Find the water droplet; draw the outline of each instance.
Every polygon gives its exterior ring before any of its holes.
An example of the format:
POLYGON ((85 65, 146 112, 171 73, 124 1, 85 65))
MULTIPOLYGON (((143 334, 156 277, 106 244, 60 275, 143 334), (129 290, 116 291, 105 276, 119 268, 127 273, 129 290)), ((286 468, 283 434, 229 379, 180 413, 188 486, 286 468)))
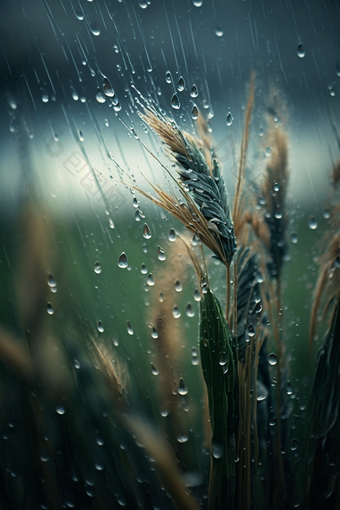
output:
POLYGON ((282 212, 278 207, 275 212, 275 218, 278 219, 282 219, 282 212))
POLYGON ((222 37, 224 33, 219 24, 216 28, 215 32, 216 36, 221 37, 222 37))
POLYGON ((50 288, 54 288, 57 287, 57 283, 55 279, 52 274, 49 274, 48 277, 48 285, 50 288))
POLYGON ((173 310, 172 311, 173 317, 177 319, 178 318, 182 315, 181 314, 177 306, 174 306, 173 310))
POLYGON ((325 219, 329 219, 330 217, 330 211, 329 209, 325 209, 323 212, 323 216, 325 219))
POLYGON ((184 443, 188 441, 188 436, 184 434, 179 434, 181 435, 177 436, 177 441, 180 443, 184 443))
POLYGON ((119 102, 117 102, 113 107, 115 112, 119 112, 121 110, 121 106, 119 102))
POLYGON ((147 273, 147 269, 144 263, 141 265, 141 272, 142 274, 146 274, 147 273))
POLYGON ((51 303, 47 303, 47 312, 49 315, 53 315, 54 311, 53 307, 52 307, 51 303))
POLYGON ((101 438, 103 437, 97 436, 96 441, 99 446, 103 446, 104 444, 104 440, 101 438))
POLYGON ((290 241, 291 239, 292 244, 296 244, 298 241, 298 237, 296 233, 292 233, 291 236, 290 241))
POLYGON ((256 382, 257 386, 257 400, 258 402, 262 401, 266 399, 268 395, 268 391, 261 381, 257 380, 256 382))
POLYGON ((175 283, 175 289, 177 292, 181 292, 183 288, 180 282, 177 280, 175 283))
MULTIPOLYGON (((254 308, 254 312, 257 314, 261 313, 263 309, 262 302, 263 301, 259 301, 255 306, 254 308)), ((250 326, 249 325, 248 332, 248 336, 249 334, 249 330, 250 326)))
POLYGON ((247 341, 250 341, 250 338, 254 336, 255 334, 255 330, 253 326, 253 325, 250 324, 247 331, 247 334, 249 338, 247 341))
POLYGON ((102 324, 102 321, 98 321, 97 328, 100 333, 104 332, 104 328, 102 324))
POLYGON ((148 4, 146 0, 138 0, 138 2, 139 6, 143 9, 146 9, 148 4))
POLYGON ((153 363, 151 363, 151 370, 153 375, 157 376, 159 373, 158 369, 157 369, 153 363))
POLYGON ((298 440, 295 438, 293 438, 290 443, 290 448, 292 451, 296 451, 298 447, 298 440))
POLYGON ((268 361, 271 366, 273 366, 277 364, 277 357, 275 353, 270 353, 268 357, 268 361))
POLYGON ((160 247, 158 247, 158 253, 157 255, 159 260, 162 261, 166 260, 166 256, 164 250, 160 247))
POLYGON ((178 391, 179 394, 183 396, 187 394, 188 392, 188 390, 184 382, 183 378, 180 378, 179 386, 178 391))
POLYGON ((332 83, 332 84, 328 86, 329 92, 331 97, 335 97, 335 83, 332 83))
POLYGON ((199 111, 196 105, 194 105, 191 112, 191 116, 193 120, 197 120, 199 115, 199 111))
POLYGON ((233 121, 233 117, 230 111, 228 111, 226 121, 227 126, 231 126, 233 121))
POLYGON ((98 261, 96 263, 95 261, 94 270, 94 271, 96 274, 100 274, 102 271, 102 269, 98 261))
POLYGON ((176 239, 176 234, 174 229, 172 228, 171 227, 168 238, 170 240, 168 241, 174 242, 176 239))
POLYGON ((201 301, 201 294, 199 290, 197 288, 194 292, 193 296, 194 300, 198 302, 201 301))
POLYGON ((259 133, 258 133, 260 137, 262 137, 264 133, 263 127, 261 125, 259 128, 259 133))
POLYGON ((290 381, 287 381, 287 384, 286 389, 287 395, 292 395, 294 390, 293 389, 292 385, 291 385, 290 381))
POLYGON ((112 219, 110 217, 109 220, 109 227, 112 229, 116 228, 115 227, 112 219))
POLYGON ((154 286, 155 284, 155 282, 151 273, 150 273, 147 279, 147 285, 150 286, 154 286))
POLYGON ((297 55, 301 58, 305 57, 305 52, 304 47, 302 43, 299 43, 297 49, 297 55))
POLYGON ((167 71, 165 75, 165 79, 167 83, 171 83, 172 81, 172 79, 170 71, 167 71))
POLYGON ((222 366, 226 365, 228 359, 227 356, 226 352, 222 352, 220 356, 219 363, 220 366, 222 366))
POLYGON ((194 346, 192 349, 192 356, 191 361, 192 365, 196 366, 197 365, 199 364, 199 360, 196 348, 194 346))
POLYGON ((218 459, 222 458, 224 449, 223 446, 223 444, 217 443, 213 441, 212 444, 212 454, 214 458, 218 459))
POLYGON ((193 5, 196 7, 201 7, 203 4, 203 0, 193 0, 193 5))
POLYGON ((191 89, 190 94, 190 95, 192 98, 196 98, 198 95, 198 90, 196 85, 194 83, 191 89))
POLYGON ((267 145, 265 152, 266 157, 270 157, 271 155, 271 148, 268 146, 267 145))
POLYGON ((133 329, 129 321, 127 321, 127 331, 129 335, 133 335, 134 333, 133 329))
POLYGON ((178 97, 176 93, 174 93, 171 99, 171 104, 172 108, 177 109, 181 108, 180 107, 180 102, 178 97))
POLYGON ((100 35, 100 31, 99 27, 95 24, 93 23, 89 23, 89 26, 90 30, 94 36, 98 36, 100 35))
POLYGON ((152 338, 157 339, 158 337, 159 336, 157 331, 155 327, 152 327, 152 331, 151 334, 152 338))
POLYGON ((74 88, 72 91, 72 96, 73 100, 77 101, 79 100, 79 96, 77 92, 76 92, 74 88))
POLYGON ((274 191, 277 192, 279 191, 280 187, 278 183, 274 183, 274 191))
POLYGON ((258 271, 255 276, 256 282, 260 284, 264 282, 265 279, 264 278, 263 273, 262 275, 261 271, 258 271))
POLYGON ((309 221, 309 227, 311 230, 315 230, 317 228, 318 224, 316 218, 313 216, 312 216, 309 221))
POLYGON ((122 253, 119 258, 118 262, 118 266, 121 268, 127 268, 128 266, 128 259, 125 253, 126 252, 122 252, 122 253))
POLYGON ((80 369, 80 363, 76 358, 74 361, 74 366, 76 369, 80 369))
POLYGON ((112 86, 107 77, 104 77, 103 80, 103 88, 104 94, 108 97, 114 97, 115 94, 112 86))
POLYGON ((98 88, 96 92, 96 100, 100 103, 105 103, 106 101, 106 100, 101 90, 98 88))
POLYGON ((94 464, 95 469, 99 471, 105 470, 104 469, 104 465, 100 462, 99 461, 95 461, 94 464))
POLYGON ((57 404, 56 411, 59 415, 63 415, 65 413, 65 409, 63 405, 61 404, 59 404, 58 406, 57 404))
POLYGON ((177 83, 177 87, 178 91, 183 91, 185 87, 185 82, 182 76, 181 76, 178 81, 177 83))
POLYGON ((45 92, 42 96, 42 100, 45 104, 46 103, 49 101, 49 97, 45 92))
POLYGON ((143 237, 146 239, 150 239, 152 236, 150 229, 146 223, 145 222, 143 229, 143 237))
POLYGON ((193 317, 195 316, 195 312, 191 304, 189 303, 187 306, 186 311, 186 315, 189 317, 193 317))

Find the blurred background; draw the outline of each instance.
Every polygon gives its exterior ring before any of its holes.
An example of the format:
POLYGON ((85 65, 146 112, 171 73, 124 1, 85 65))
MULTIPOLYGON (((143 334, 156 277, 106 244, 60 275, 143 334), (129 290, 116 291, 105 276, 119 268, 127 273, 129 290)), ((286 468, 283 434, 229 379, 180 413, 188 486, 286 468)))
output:
MULTIPOLYGON (((316 272, 315 260, 330 217, 327 211, 330 171, 339 154, 340 68, 339 3, 313 0, 294 3, 288 1, 158 0, 32 1, 28 3, 1 1, 0 104, 0 217, 0 322, 22 345, 33 336, 53 339, 46 353, 64 341, 57 381, 62 381, 66 357, 72 370, 82 371, 81 356, 86 358, 87 338, 94 338, 106 345, 112 359, 121 362, 135 407, 158 424, 168 417, 158 391, 159 352, 153 332, 160 304, 159 293, 167 293, 179 312, 169 319, 175 339, 172 347, 174 388, 184 387, 178 406, 185 418, 174 427, 181 455, 188 460, 187 471, 206 472, 209 461, 204 451, 193 461, 188 452, 193 443, 204 444, 204 428, 201 424, 203 384, 195 353, 197 349, 198 308, 195 299, 196 279, 177 242, 171 243, 170 230, 184 231, 178 223, 125 185, 137 185, 150 190, 147 180, 170 188, 164 170, 146 149, 153 151, 170 169, 159 142, 141 121, 138 113, 150 99, 191 134, 197 133, 194 106, 209 123, 231 198, 234 191, 250 74, 256 72, 255 108, 252 119, 246 183, 258 182, 271 150, 265 141, 268 116, 281 123, 289 138, 290 185, 288 198, 290 250, 284 274, 285 329, 291 366, 292 400, 296 420, 302 419, 311 378, 308 362, 308 325, 316 272), (142 237, 145 222, 151 230, 151 238, 142 237), (158 412, 149 404, 159 398, 158 412), (123 251, 127 257, 127 264, 118 261, 123 251)), ((16 436, 20 412, 13 389, 11 404, 2 404, 2 427, 16 436)), ((3 460, 3 472, 20 473, 20 461, 11 457, 10 437, 4 431, 0 441, 6 446, 9 461, 3 460)), ((213 285, 218 294, 225 296, 223 269, 209 257, 213 285)), ((3 393, 15 385, 6 367, 2 367, 3 393)), ((57 391, 51 401, 59 414, 63 392, 57 391)))

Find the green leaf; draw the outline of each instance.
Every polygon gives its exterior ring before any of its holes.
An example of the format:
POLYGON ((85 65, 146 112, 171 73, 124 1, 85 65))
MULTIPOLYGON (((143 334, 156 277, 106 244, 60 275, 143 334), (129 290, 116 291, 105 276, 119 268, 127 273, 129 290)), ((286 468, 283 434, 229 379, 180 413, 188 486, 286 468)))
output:
POLYGON ((200 349, 203 372, 207 388, 209 401, 209 409, 212 431, 212 452, 210 474, 209 501, 209 509, 217 510, 224 508, 233 509, 235 497, 235 452, 236 448, 235 431, 237 400, 235 359, 235 346, 221 306, 216 298, 209 289, 200 303, 201 316, 200 329, 200 349))

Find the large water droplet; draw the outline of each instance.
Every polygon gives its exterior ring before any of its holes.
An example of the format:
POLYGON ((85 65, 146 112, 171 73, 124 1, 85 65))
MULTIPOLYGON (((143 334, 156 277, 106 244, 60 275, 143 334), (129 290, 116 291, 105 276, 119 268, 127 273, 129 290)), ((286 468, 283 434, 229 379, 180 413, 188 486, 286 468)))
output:
POLYGON ((147 269, 144 263, 143 263, 141 267, 141 272, 142 274, 146 274, 147 273, 147 269))
POLYGON ((112 86, 107 77, 104 77, 103 80, 103 88, 104 94, 108 97, 114 97, 115 94, 112 86))
POLYGON ((66 414, 65 413, 65 409, 63 405, 62 404, 58 404, 56 407, 56 412, 60 415, 66 414))
POLYGON ((52 303, 47 303, 47 312, 49 315, 53 315, 54 314, 54 310, 51 304, 52 303))
POLYGON ((199 360, 196 348, 194 346, 192 349, 192 356, 191 361, 192 365, 196 366, 197 365, 199 364, 199 360))
POLYGON ((155 282, 151 273, 150 273, 147 279, 147 285, 150 286, 154 286, 155 284, 155 282))
POLYGON ((173 310, 172 311, 173 317, 177 319, 178 318, 182 315, 181 314, 179 310, 178 306, 174 306, 173 310))
POLYGON ((152 338, 157 339, 159 335, 158 334, 158 333, 155 327, 153 325, 151 334, 152 338))
POLYGON ((294 390, 293 389, 292 385, 291 385, 290 381, 287 381, 287 384, 286 389, 287 395, 292 395, 294 390))
POLYGON ((170 240, 168 241, 174 242, 176 239, 176 234, 174 229, 172 228, 171 227, 168 238, 170 240))
POLYGON ((151 363, 151 370, 153 375, 157 376, 159 373, 158 369, 157 369, 153 363, 151 363))
POLYGON ((277 357, 275 353, 270 353, 268 357, 268 360, 269 364, 273 366, 277 364, 277 357))
POLYGON ((134 333, 133 329, 129 321, 127 321, 127 331, 129 335, 133 335, 134 333))
POLYGON ((145 222, 143 229, 143 237, 146 239, 150 239, 152 235, 151 232, 151 231, 147 224, 145 222))
POLYGON ((195 316, 195 312, 191 304, 189 303, 187 306, 186 311, 186 315, 189 317, 193 317, 195 316))
POLYGON ((167 83, 171 83, 172 81, 172 79, 170 71, 167 71, 165 75, 165 79, 167 83))
POLYGON ((223 366, 227 364, 228 358, 226 352, 222 352, 220 356, 219 363, 219 365, 223 366))
POLYGON ((119 258, 118 262, 118 266, 121 268, 127 268, 128 266, 128 259, 125 253, 126 252, 122 252, 122 253, 119 258))
POLYGON ((98 321, 97 328, 100 333, 104 332, 104 328, 102 324, 102 321, 98 321))
POLYGON ((166 260, 166 256, 164 250, 160 247, 158 247, 158 251, 157 255, 159 260, 162 261, 166 260))
POLYGON ((185 87, 185 82, 182 76, 181 76, 178 81, 177 83, 177 87, 178 91, 183 91, 185 87))
POLYGON ((180 281, 177 280, 175 283, 175 289, 177 292, 181 292, 183 288, 180 282, 180 281))
POLYGON ((172 108, 177 109, 181 108, 180 107, 180 102, 178 97, 176 93, 174 93, 171 99, 171 104, 172 108))
POLYGON ((177 441, 180 443, 184 443, 188 441, 188 436, 185 434, 181 434, 177 436, 177 441))
POLYGON ((194 105, 191 112, 191 116, 193 120, 197 120, 199 116, 199 111, 196 105, 194 105))
POLYGON ((201 294, 199 290, 197 288, 194 292, 193 296, 194 300, 198 302, 201 301, 201 294))
POLYGON ((179 386, 178 391, 179 394, 183 396, 187 394, 188 392, 188 390, 184 382, 183 378, 180 378, 179 386))
POLYGON ((268 391, 261 381, 257 380, 256 385, 257 383, 257 401, 262 401, 266 399, 268 395, 268 391))
POLYGON ((57 285, 57 283, 55 279, 52 274, 49 274, 48 277, 48 285, 51 289, 56 287, 57 285))
POLYGON ((106 101, 106 100, 101 90, 98 88, 96 92, 96 98, 97 102, 101 103, 105 103, 106 101))
POLYGON ((194 83, 191 89, 190 94, 190 95, 192 98, 196 98, 198 95, 198 90, 196 85, 194 83))
POLYGON ((215 32, 216 36, 221 37, 222 37, 224 33, 221 27, 220 26, 219 24, 216 28, 215 32))
POLYGON ((102 269, 98 261, 96 263, 95 261, 94 270, 94 271, 96 274, 100 274, 102 271, 102 269))
POLYGON ((203 0, 193 0, 193 5, 196 7, 201 7, 203 4, 203 0))
POLYGON ((304 47, 302 43, 299 43, 297 49, 297 55, 301 58, 305 57, 305 52, 304 47))
POLYGON ((309 221, 309 227, 311 230, 315 230, 317 228, 318 224, 316 218, 313 216, 312 216, 309 221))

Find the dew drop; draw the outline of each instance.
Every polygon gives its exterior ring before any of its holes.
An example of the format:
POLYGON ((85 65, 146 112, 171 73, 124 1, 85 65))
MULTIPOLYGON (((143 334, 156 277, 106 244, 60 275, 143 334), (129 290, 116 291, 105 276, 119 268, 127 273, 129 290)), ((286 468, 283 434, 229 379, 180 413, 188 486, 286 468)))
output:
POLYGON ((198 302, 201 301, 201 294, 199 290, 197 288, 194 292, 193 296, 194 300, 198 302))
POLYGON ((105 103, 106 101, 106 100, 101 90, 98 88, 96 92, 96 98, 97 102, 101 103, 105 103))
POLYGON ((325 219, 329 219, 330 217, 330 211, 329 209, 325 209, 323 212, 323 216, 325 219))
POLYGON ((298 440, 295 438, 293 438, 290 443, 290 447, 291 451, 296 451, 298 447, 298 440))
POLYGON ((147 273, 147 269, 144 263, 141 265, 141 272, 142 274, 146 274, 147 273))
POLYGON ((104 328, 102 324, 102 321, 98 321, 97 328, 100 333, 104 332, 104 328))
POLYGON ((336 73, 339 78, 340 76, 340 62, 337 62, 336 67, 336 73))
POLYGON ((196 7, 201 7, 203 4, 203 0, 193 0, 193 5, 196 7))
POLYGON ((226 121, 227 126, 231 126, 233 121, 233 117, 230 111, 228 111, 226 121))
POLYGON ((177 109, 181 108, 180 107, 180 102, 178 97, 176 93, 174 93, 171 99, 171 104, 172 108, 177 109))
POLYGON ((292 395, 294 390, 293 389, 292 385, 291 385, 290 381, 287 381, 287 384, 286 389, 287 395, 292 395))
POLYGON ((153 363, 151 363, 151 370, 153 375, 157 376, 159 373, 158 369, 157 369, 153 363))
POLYGON ((172 228, 171 227, 168 238, 170 240, 168 241, 174 242, 176 239, 176 234, 174 229, 172 228))
POLYGON ((52 303, 47 303, 47 312, 49 315, 53 315, 54 314, 54 310, 51 304, 52 303))
POLYGON ((178 91, 183 91, 185 87, 185 82, 182 76, 181 76, 178 81, 177 83, 177 87, 178 91))
POLYGON ((215 459, 219 459, 222 458, 223 454, 223 444, 217 443, 214 440, 212 443, 212 454, 215 459))
POLYGON ((188 390, 184 382, 183 378, 180 378, 179 386, 178 391, 178 393, 182 396, 186 395, 188 392, 188 390))
POLYGON ((259 128, 259 132, 258 133, 260 137, 262 137, 264 133, 263 127, 261 125, 259 128))
MULTIPOLYGON (((262 302, 263 301, 260 301, 255 305, 254 310, 255 314, 257 314, 261 313, 263 309, 262 302)), ((248 329, 248 335, 249 333, 249 327, 248 329)))
POLYGON ((278 219, 282 219, 282 212, 278 207, 275 212, 275 218, 278 219))
POLYGON ((298 237, 296 233, 292 233, 291 236, 291 238, 290 239, 292 244, 296 244, 298 241, 298 237))
POLYGON ((61 415, 65 414, 65 409, 63 405, 59 404, 58 406, 57 404, 56 411, 59 415, 61 415))
POLYGON ((132 203, 134 208, 138 208, 139 207, 139 203, 136 197, 135 198, 134 196, 133 201, 132 203))
POLYGON ((115 94, 112 86, 107 77, 104 77, 103 82, 103 88, 104 94, 108 97, 114 97, 115 94))
POLYGON ((190 95, 192 98, 196 98, 198 95, 198 90, 196 85, 194 83, 191 89, 190 94, 190 95))
POLYGON ((147 285, 150 286, 154 286, 155 284, 155 282, 151 273, 150 273, 147 279, 147 285))
POLYGON ((166 260, 166 256, 164 250, 160 247, 158 247, 158 251, 157 255, 159 260, 162 261, 166 260))
POLYGON ((96 263, 95 261, 94 270, 94 271, 96 274, 100 274, 102 271, 102 269, 98 261, 96 263))
POLYGON ((49 274, 48 277, 48 286, 51 288, 55 288, 57 285, 57 283, 55 279, 52 274, 49 274))
POLYGON ((268 395, 268 391, 261 381, 257 380, 256 382, 257 386, 257 400, 258 402, 262 401, 266 399, 268 395))
POLYGON ((263 273, 262 275, 261 271, 258 271, 256 274, 255 278, 257 283, 261 284, 262 283, 263 283, 265 279, 264 278, 263 273))
POLYGON ((192 349, 192 354, 191 361, 192 365, 196 366, 197 365, 199 364, 199 360, 196 348, 194 346, 192 349))
POLYGON ((317 228, 318 224, 316 218, 313 216, 312 216, 309 221, 309 227, 311 230, 315 230, 317 228))
POLYGON ((165 75, 165 79, 167 83, 171 83, 172 81, 171 73, 168 70, 165 75))
POLYGON ((305 56, 305 52, 304 47, 302 43, 299 43, 297 49, 297 54, 300 58, 304 58, 305 56))
POLYGON ((159 336, 157 331, 155 327, 153 326, 152 328, 151 337, 155 339, 159 338, 157 337, 159 336))
POLYGON ((143 229, 143 237, 146 239, 150 239, 152 236, 149 226, 145 223, 143 229))
POLYGON ((125 253, 126 252, 122 252, 122 253, 119 258, 118 262, 118 266, 121 268, 127 268, 128 266, 128 259, 125 253))
POLYGON ((222 366, 226 365, 228 359, 227 356, 226 352, 222 352, 220 356, 219 363, 220 366, 222 366))
POLYGON ((112 230, 113 229, 115 228, 113 220, 110 218, 109 219, 109 226, 112 230))
POLYGON ((45 104, 46 103, 49 101, 49 96, 47 94, 43 94, 42 96, 42 100, 45 104))
POLYGON ((175 283, 175 289, 177 292, 181 292, 183 288, 180 282, 180 281, 177 280, 175 283))
POLYGON ((80 369, 80 363, 76 358, 74 361, 74 366, 77 370, 80 369))
POLYGON ((253 325, 250 324, 247 331, 247 334, 249 338, 248 341, 250 341, 250 338, 254 336, 255 334, 255 330, 253 326, 253 325))
POLYGON ((174 306, 173 310, 172 311, 173 317, 177 319, 178 318, 182 315, 181 314, 177 306, 174 306))
POLYGON ((191 304, 189 303, 186 308, 186 315, 189 317, 193 317, 195 316, 195 312, 191 304))
POLYGON ((196 105, 194 105, 191 112, 191 116, 193 120, 197 120, 199 115, 199 113, 198 109, 196 105))
POLYGON ((271 155, 271 148, 268 146, 267 145, 265 152, 266 157, 270 157, 271 155))
POLYGON ((181 435, 177 436, 177 441, 180 443, 184 443, 188 441, 188 436, 185 434, 179 434, 181 435))
POLYGON ((138 2, 139 6, 143 9, 146 9, 148 4, 147 1, 143 0, 138 0, 138 2))
POLYGON ((277 357, 275 353, 270 353, 268 357, 268 361, 271 366, 273 366, 277 364, 277 357))
POLYGON ((133 329, 129 321, 127 321, 127 330, 128 334, 132 336, 134 333, 133 329))
POLYGON ((217 37, 222 37, 224 33, 220 26, 218 25, 216 28, 215 33, 217 37))

